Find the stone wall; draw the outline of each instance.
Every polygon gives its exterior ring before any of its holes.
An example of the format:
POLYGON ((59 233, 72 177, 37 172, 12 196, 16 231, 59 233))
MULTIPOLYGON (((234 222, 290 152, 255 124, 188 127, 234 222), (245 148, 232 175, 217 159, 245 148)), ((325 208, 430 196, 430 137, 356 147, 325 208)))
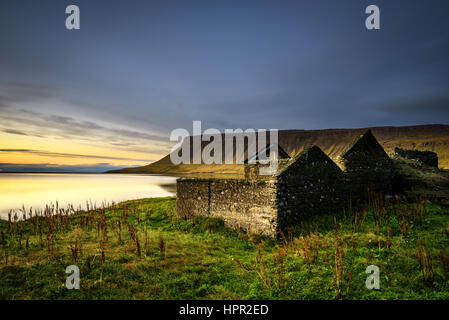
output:
POLYGON ((354 203, 366 201, 370 193, 391 194, 392 190, 392 177, 393 177, 391 160, 382 147, 369 130, 362 135, 339 157, 338 162, 340 166, 344 171, 347 180, 346 185, 354 203))
POLYGON ((277 234, 277 203, 275 182, 271 180, 220 179, 204 179, 182 178, 177 180, 177 214, 183 216, 189 216, 193 215, 214 217, 222 219, 228 227, 235 229, 242 229, 248 232, 261 234, 273 237, 277 234))
POLYGON ((210 209, 210 180, 193 179, 181 178, 177 180, 176 188, 177 188, 176 195, 177 193, 177 214, 184 217, 201 216, 208 216, 210 209))
POLYGON ((277 207, 276 190, 274 181, 250 180, 215 180, 211 182, 210 215, 216 217, 223 219, 226 225, 235 229, 240 228, 251 233, 257 233, 269 236, 275 236, 277 232, 277 207))
POLYGON ((412 160, 416 161, 421 164, 433 167, 438 168, 438 157, 437 153, 430 151, 407 150, 399 148, 395 148, 394 151, 394 156, 410 160, 412 160))
POLYGON ((276 174, 272 176, 258 176, 259 164, 247 165, 245 169, 245 179, 208 179, 182 178, 177 180, 177 213, 182 216, 206 216, 221 218, 228 227, 245 230, 249 232, 275 237, 279 232, 305 218, 316 215, 339 211, 351 203, 367 201, 368 191, 385 194, 392 194, 392 165, 391 160, 369 130, 368 131, 361 136, 342 154, 337 165, 318 146, 310 147, 293 159, 283 159, 276 174))
POLYGON ((317 147, 311 147, 300 154, 294 161, 294 163, 283 170, 278 175, 278 222, 280 229, 285 229, 290 226, 305 218, 316 215, 340 211, 348 202, 345 190, 345 179, 342 171, 332 160, 317 147))
MULTIPOLYGON (((246 179, 210 179, 182 178, 177 180, 177 213, 182 216, 207 216, 221 218, 229 228, 245 230, 249 232, 275 237, 281 229, 285 230, 289 226, 305 218, 312 216, 342 209, 348 202, 344 175, 338 166, 317 147, 313 147, 303 151, 297 158, 289 160, 290 165, 284 165, 276 176, 268 176, 248 175, 246 179)), ((250 165, 253 170, 258 170, 258 165, 250 165)))

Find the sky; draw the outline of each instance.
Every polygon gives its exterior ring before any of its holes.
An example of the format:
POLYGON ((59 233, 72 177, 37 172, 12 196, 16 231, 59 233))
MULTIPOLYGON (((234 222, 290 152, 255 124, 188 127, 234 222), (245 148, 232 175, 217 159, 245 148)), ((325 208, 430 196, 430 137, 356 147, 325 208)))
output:
POLYGON ((449 123, 449 2, 434 0, 407 1, 355 0, 328 1, 174 0, 155 1, 95 0, 1 0, 0 8, 0 171, 19 171, 102 171, 114 168, 144 165, 159 159, 170 151, 169 133, 176 128, 184 128, 192 132, 192 120, 201 120, 203 129, 312 129, 449 123), (373 3, 380 8, 380 30, 367 30, 365 8, 373 3), (72 4, 80 7, 80 30, 67 30, 65 7, 72 4))

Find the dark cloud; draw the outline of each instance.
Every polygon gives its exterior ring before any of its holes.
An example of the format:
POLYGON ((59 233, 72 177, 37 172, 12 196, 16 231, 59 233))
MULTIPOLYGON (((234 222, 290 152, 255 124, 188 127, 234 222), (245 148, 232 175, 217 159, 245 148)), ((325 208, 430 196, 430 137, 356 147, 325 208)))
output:
POLYGON ((65 173, 63 172, 69 173, 74 172, 78 173, 82 172, 89 173, 97 173, 124 168, 124 166, 114 166, 108 163, 101 163, 89 165, 61 165, 45 163, 43 164, 27 164, 5 163, 0 163, 0 172, 6 172, 4 173, 13 172, 32 172, 53 173, 58 172, 65 173))
MULTIPOLYGON (((115 122, 110 122, 100 117, 101 125, 94 120, 86 120, 73 116, 61 115, 59 110, 53 111, 55 105, 70 109, 72 114, 76 112, 76 107, 70 103, 70 98, 60 96, 59 89, 55 87, 29 84, 22 82, 14 82, 0 81, 0 125, 0 130, 6 133, 27 135, 42 138, 71 139, 108 144, 125 151, 148 153, 148 144, 161 145, 162 149, 157 147, 149 152, 153 154, 159 152, 166 153, 169 149, 169 144, 167 136, 162 134, 151 134, 147 132, 123 128, 120 127, 136 127, 124 120, 122 124, 115 122)), ((87 104, 93 110, 97 109, 92 103, 87 104)))
POLYGON ((24 149, 0 149, 0 152, 15 153, 24 153, 33 154, 41 156, 63 157, 64 158, 76 158, 99 159, 122 160, 145 162, 153 161, 155 160, 143 159, 138 159, 118 157, 109 156, 101 155, 92 155, 80 154, 64 153, 44 151, 40 150, 24 149))
MULTIPOLYGON (((8 97, 10 102, 7 107, 0 109, 0 130, 6 133, 13 134, 20 134, 32 137, 74 140, 100 144, 105 146, 109 144, 113 148, 125 151, 152 154, 162 154, 169 151, 169 145, 168 138, 162 135, 154 134, 130 129, 122 128, 124 125, 114 123, 110 123, 100 120, 102 124, 89 120, 80 119, 73 116, 69 116, 33 110, 24 109, 23 106, 27 106, 26 101, 22 100, 11 93, 8 97), (13 100, 16 105, 11 104, 13 100)), ((47 100, 40 100, 36 98, 33 102, 45 106, 47 100)), ((129 123, 127 126, 132 127, 129 123)))
POLYGON ((422 123, 422 121, 449 123, 443 98, 449 91, 449 38, 448 2, 444 0, 375 0, 381 11, 381 31, 368 31, 364 26, 365 8, 373 2, 365 0, 281 1, 249 0, 227 1, 135 1, 77 0, 82 12, 81 31, 66 31, 61 16, 66 5, 56 0, 41 1, 37 7, 33 0, 7 1, 0 11, 0 38, 4 39, 0 54, 0 120, 8 107, 36 112, 27 118, 9 114, 1 128, 19 130, 30 135, 50 136, 63 139, 77 136, 90 141, 94 139, 122 148, 137 148, 145 143, 168 143, 168 133, 175 128, 191 128, 192 120, 202 120, 205 126, 223 128, 300 128, 356 127, 422 123), (44 128, 30 131, 8 125, 22 121, 26 125, 44 128), (59 111, 60 104, 73 111, 71 117, 59 111), (121 123, 123 127, 108 127, 105 123, 121 123))
POLYGON ((3 131, 3 132, 11 134, 24 135, 28 135, 25 133, 17 130, 9 129, 5 129, 1 131, 3 131))
MULTIPOLYGON (((2 114, 3 120, 11 120, 40 127, 41 131, 45 131, 45 126, 47 126, 51 129, 54 129, 51 132, 59 131, 62 137, 67 137, 72 135, 81 138, 84 136, 90 136, 93 131, 99 131, 108 132, 113 136, 120 139, 124 137, 128 138, 167 142, 167 138, 165 136, 149 134, 144 132, 124 129, 119 129, 112 127, 106 127, 90 121, 76 119, 73 117, 42 113, 21 108, 15 110, 9 107, 9 113, 5 109, 2 114)), ((9 101, 19 102, 24 103, 25 101, 18 98, 10 98, 9 101)), ((44 136, 43 134, 37 134, 39 137, 44 136)), ((34 100, 35 102, 40 100, 34 100)))
POLYGON ((417 115, 426 114, 431 114, 437 118, 444 119, 449 119, 449 96, 444 96, 442 97, 433 97, 410 99, 380 106, 378 109, 385 112, 393 114, 419 114, 417 115))

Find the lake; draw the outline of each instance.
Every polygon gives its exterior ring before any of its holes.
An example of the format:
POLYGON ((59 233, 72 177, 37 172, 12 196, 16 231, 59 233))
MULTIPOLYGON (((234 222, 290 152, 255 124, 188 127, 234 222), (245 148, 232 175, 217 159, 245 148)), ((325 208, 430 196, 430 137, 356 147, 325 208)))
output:
MULTIPOLYGON (((58 202, 60 208, 64 208, 71 204, 75 209, 80 206, 85 209, 87 200, 99 207, 104 203, 108 203, 141 198, 173 196, 176 192, 176 177, 172 177, 156 175, 105 174, 57 174, 35 173, 0 173, 0 218, 7 219, 9 210, 19 210, 24 205, 28 214, 30 207, 41 210, 47 204, 58 202)), ((21 213, 17 216, 22 217, 21 213)))

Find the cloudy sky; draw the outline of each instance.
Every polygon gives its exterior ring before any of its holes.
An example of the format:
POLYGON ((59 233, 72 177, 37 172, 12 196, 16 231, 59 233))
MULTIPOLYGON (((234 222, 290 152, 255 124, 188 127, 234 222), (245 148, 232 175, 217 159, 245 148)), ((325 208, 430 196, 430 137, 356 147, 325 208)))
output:
POLYGON ((180 1, 70 0, 1 0, 0 6, 0 171, 15 168, 64 168, 94 170, 116 167, 143 165, 158 159, 170 150, 169 132, 177 127, 191 130, 192 120, 201 120, 204 128, 247 128, 308 129, 449 123, 449 1, 399 1, 364 0, 320 1, 184 0, 180 1), (379 5, 381 13, 381 30, 369 31, 365 28, 365 7, 371 4, 379 5), (65 6, 77 4, 81 12, 81 29, 69 31, 65 27, 65 6))

